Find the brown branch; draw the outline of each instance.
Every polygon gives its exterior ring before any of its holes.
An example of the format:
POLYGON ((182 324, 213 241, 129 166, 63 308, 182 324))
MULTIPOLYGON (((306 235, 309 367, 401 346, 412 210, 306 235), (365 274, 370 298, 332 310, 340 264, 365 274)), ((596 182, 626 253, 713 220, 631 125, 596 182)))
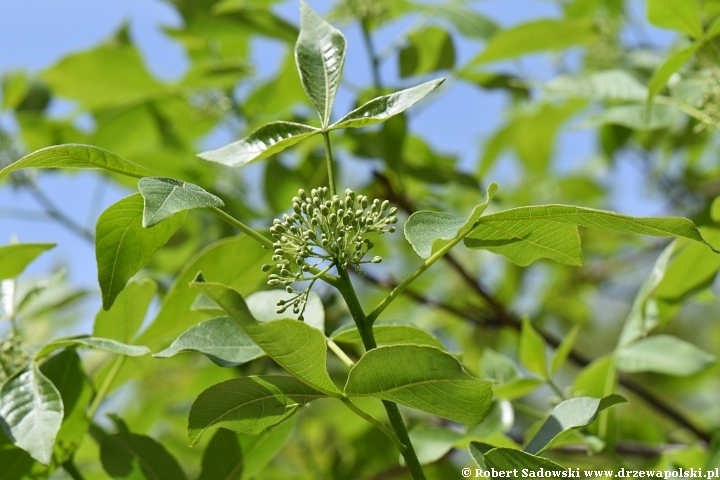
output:
MULTIPOLYGON (((699 438, 708 443, 711 441, 712 435, 695 425, 686 415, 639 383, 625 374, 620 374, 619 383, 625 388, 635 394, 663 415, 673 420, 681 426, 691 431, 699 438)), ((487 289, 468 272, 449 252, 443 258, 458 274, 472 291, 486 302, 488 306, 495 314, 500 323, 519 330, 521 325, 521 320, 516 316, 507 310, 504 304, 492 296, 487 289)), ((412 214, 416 210, 408 198, 397 194, 388 178, 378 172, 374 172, 374 177, 385 188, 388 198, 408 214, 412 214)), ((469 320, 483 327, 485 323, 471 317, 465 312, 460 312, 452 306, 446 305, 441 302, 434 302, 438 307, 449 312, 459 314, 458 316, 469 320)), ((572 349, 569 355, 570 359, 582 368, 593 361, 572 349)), ((555 348, 559 347, 560 341, 542 330, 535 328, 548 344, 555 348)), ((412 293, 410 298, 423 297, 416 293, 412 293)))

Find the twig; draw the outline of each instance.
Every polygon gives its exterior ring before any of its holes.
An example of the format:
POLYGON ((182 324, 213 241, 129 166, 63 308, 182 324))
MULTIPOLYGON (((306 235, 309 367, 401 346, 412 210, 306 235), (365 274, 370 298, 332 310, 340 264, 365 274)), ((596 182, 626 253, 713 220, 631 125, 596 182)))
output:
MULTIPOLYGON (((683 413, 665 401, 658 397, 645 387, 626 375, 620 374, 619 383, 628 390, 632 392, 665 416, 691 431, 699 438, 709 443, 712 436, 698 427, 683 413)), ((504 305, 490 294, 480 282, 475 280, 449 253, 442 258, 454 269, 471 289, 488 304, 489 308, 495 313, 502 324, 519 330, 521 326, 521 320, 506 309, 504 305)), ((386 189, 388 198, 395 203, 408 214, 414 213, 415 209, 411 202, 406 198, 397 194, 388 179, 379 172, 375 172, 374 176, 386 189)), ((569 354, 570 359, 578 365, 583 367, 588 365, 593 361, 573 350, 569 354)), ((556 349, 561 341, 536 328, 538 332, 548 344, 556 349)), ((462 316, 467 318, 467 314, 462 316)))
POLYGON ((28 182, 23 184, 36 201, 44 208, 46 214, 57 221, 63 226, 91 243, 94 243, 94 234, 83 227, 62 212, 42 191, 33 183, 28 182))

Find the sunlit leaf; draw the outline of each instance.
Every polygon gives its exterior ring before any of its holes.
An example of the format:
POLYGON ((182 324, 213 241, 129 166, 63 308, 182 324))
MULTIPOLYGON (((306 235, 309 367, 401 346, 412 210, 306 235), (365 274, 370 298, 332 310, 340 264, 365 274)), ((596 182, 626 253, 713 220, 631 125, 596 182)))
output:
POLYGON ((597 34, 593 21, 585 19, 570 19, 566 20, 539 20, 518 25, 514 27, 498 31, 489 41, 484 51, 471 62, 474 64, 515 57, 534 52, 562 49, 576 45, 586 45, 596 40, 597 34))
POLYGON ((703 32, 698 5, 696 1, 692 0, 647 0, 647 15, 649 22, 657 26, 672 29, 690 35, 691 37, 698 38, 702 36, 703 32))
POLYGON ((202 159, 222 164, 231 167, 243 166, 249 163, 262 159, 279 152, 313 135, 320 133, 318 128, 291 122, 278 121, 267 124, 255 131, 247 137, 219 149, 203 152, 197 155, 202 159))
POLYGON ((540 258, 550 258, 561 263, 572 265, 581 265, 580 244, 576 226, 596 228, 663 237, 684 237, 707 245, 714 251, 718 251, 704 239, 693 223, 688 219, 676 217, 639 218, 622 215, 612 212, 579 207, 558 205, 546 205, 543 206, 522 207, 480 217, 475 228, 465 239, 466 246, 471 249, 485 249, 503 254, 518 265, 527 265, 540 258))
POLYGON ((648 86, 648 93, 647 102, 651 103, 654 96, 662 92, 671 76, 681 68, 692 57, 702 44, 698 42, 677 50, 667 57, 657 68, 650 79, 648 86))
POLYGON ((331 129, 348 128, 356 128, 383 122, 389 118, 404 111, 422 99, 441 84, 443 83, 444 79, 437 79, 423 84, 388 95, 376 98, 355 109, 330 127, 331 129))
POLYGON ((497 184, 491 183, 487 190, 485 201, 474 208, 469 217, 463 218, 440 212, 421 211, 412 214, 404 226, 405 237, 419 256, 427 259, 449 244, 463 238, 470 233, 474 225, 488 206, 498 188, 497 184))
MULTIPOLYGON (((417 327, 410 325, 376 323, 373 327, 373 334, 378 345, 403 344, 428 345, 443 349, 443 344, 435 337, 431 334, 417 327)), ((362 339, 355 325, 348 325, 339 329, 332 333, 331 339, 338 343, 362 344, 362 339)))
POLYGON ((670 335, 661 334, 640 339, 624 347, 618 351, 618 368, 622 371, 630 373, 645 372, 651 372, 677 376, 688 376, 700 372, 717 361, 716 357, 683 340, 670 335))
POLYGON ((113 339, 127 344, 134 338, 143 322, 151 302, 157 291, 157 285, 151 279, 144 279, 140 282, 130 282, 118 296, 109 310, 100 309, 95 318, 92 336, 102 338, 113 339))
POLYGON ((451 69, 455 62, 455 50, 451 37, 445 29, 433 25, 414 32, 408 36, 406 46, 401 49, 398 57, 400 76, 405 77, 417 75, 422 75, 444 69, 451 69))
POLYGON ((105 351, 112 353, 129 356, 142 356, 151 352, 146 346, 124 344, 115 340, 103 338, 99 338, 83 335, 73 337, 59 338, 52 340, 41 347, 33 356, 37 359, 43 357, 57 349, 75 345, 82 346, 105 351))
POLYGON ((27 266, 33 261, 42 253, 57 246, 53 243, 25 243, 21 244, 13 244, 0 247, 0 279, 9 279, 14 278, 21 274, 27 266))
POLYGON ((293 415, 298 406, 326 396, 293 377, 285 376, 251 376, 229 380, 213 386, 201 393, 192 405, 189 416, 188 433, 188 441, 191 446, 197 443, 203 434, 210 429, 222 427, 246 435, 255 435, 293 415))
POLYGON ((151 228, 142 228, 143 204, 142 196, 138 193, 123 199, 106 209, 99 217, 96 229, 96 256, 98 268, 98 278, 102 292, 103 308, 108 310, 131 277, 147 264, 157 252, 171 237, 184 221, 186 212, 182 212, 151 228))
POLYGON ((647 89, 629 73, 619 70, 607 70, 580 77, 561 76, 548 83, 545 87, 545 91, 549 94, 569 98, 576 97, 602 101, 630 101, 643 102, 647 96, 647 89))
POLYGON ((671 105, 660 105, 654 104, 648 108, 644 105, 623 105, 610 107, 598 113, 588 116, 579 127, 586 128, 596 128, 605 125, 620 125, 632 129, 642 131, 649 131, 672 127, 682 118, 681 112, 675 107, 671 105))
POLYGON ((449 2, 435 6, 433 13, 451 22, 457 29, 460 33, 469 38, 486 40, 495 34, 500 28, 494 21, 472 9, 466 8, 461 2, 449 2))
POLYGON ((250 339, 283 368, 304 383, 328 395, 337 397, 342 395, 330 378, 326 368, 327 347, 324 333, 298 320, 285 319, 262 323, 258 322, 253 316, 243 298, 237 291, 224 285, 204 281, 202 277, 198 276, 192 286, 207 295, 219 304, 240 327, 250 339))
POLYGON ((463 434, 445 428, 428 426, 420 426, 410 430, 409 437, 421 464, 427 464, 435 462, 441 458, 451 450, 455 444, 463 438, 463 434))
POLYGON ((481 450, 471 448, 471 453, 477 463, 483 462, 485 470, 507 471, 511 471, 515 469, 519 472, 526 470, 530 472, 540 472, 541 470, 549 472, 567 472, 567 469, 547 459, 535 456, 525 452, 509 448, 496 448, 488 451, 483 454, 481 450))
POLYGON ((152 171, 122 158, 106 150, 89 145, 71 144, 65 144, 44 148, 36 151, 11 164, 0 171, 0 181, 14 171, 27 168, 79 168, 102 169, 129 176, 139 178, 156 175, 152 171))
POLYGON ((144 177, 138 183, 138 188, 144 200, 144 206, 142 227, 150 227, 166 219, 179 212, 197 208, 220 207, 225 206, 221 199, 196 185, 169 178, 159 177, 144 177))
POLYGON ((435 347, 414 345, 390 345, 376 348, 367 352, 350 371, 344 393, 349 396, 370 396, 392 401, 468 425, 476 425, 483 419, 489 409, 492 398, 492 392, 489 382, 479 380, 469 375, 458 360, 451 355, 435 347))
POLYGON ((520 338, 519 354, 521 363, 530 371, 544 378, 548 377, 548 370, 545 349, 545 342, 533 327, 529 320, 523 320, 520 338))
POLYGON ((197 351, 204 354, 215 363, 224 367, 240 365, 263 355, 263 350, 256 346, 238 326, 235 321, 227 317, 217 317, 201 323, 191 328, 182 334, 167 348, 155 354, 155 357, 164 358, 171 357, 183 351, 197 351))
POLYGON ((119 433, 105 436, 100 447, 100 459, 105 472, 114 479, 135 478, 140 478, 156 480, 186 480, 186 476, 175 458, 159 443, 147 436, 128 433, 119 433))
POLYGON ((612 395, 602 398, 578 397, 563 401, 555 407, 538 431, 523 449, 530 454, 536 454, 546 449, 557 436, 568 430, 588 425, 594 421, 599 412, 619 403, 626 403, 625 399, 619 395, 612 395))
POLYGON ((4 431, 14 444, 26 451, 35 459, 45 465, 49 464, 52 458, 53 446, 63 418, 63 405, 60 393, 54 385, 40 371, 37 365, 33 362, 30 366, 7 381, 0 390, 0 417, 4 431))
MULTIPOLYGON (((281 313, 277 313, 277 302, 280 300, 288 300, 295 295, 279 289, 271 289, 273 290, 259 291, 251 294, 245 299, 248 307, 254 318, 260 322, 266 322, 290 318, 289 312, 281 313)), ((308 295, 307 300, 303 314, 303 322, 315 328, 324 334, 325 330, 325 313, 323 304, 321 299, 316 293, 311 291, 308 295)))
POLYGON ((327 127, 330 123, 332 108, 337 90, 339 86, 345 58, 346 40, 342 33, 318 16, 306 2, 300 1, 300 32, 295 48, 295 57, 302 84, 305 91, 318 112, 323 127, 327 127))
POLYGON ((558 347, 555 351, 551 362, 550 371, 551 375, 555 373, 565 362, 572 351, 577 335, 580 329, 580 325, 576 325, 567 333, 558 347))

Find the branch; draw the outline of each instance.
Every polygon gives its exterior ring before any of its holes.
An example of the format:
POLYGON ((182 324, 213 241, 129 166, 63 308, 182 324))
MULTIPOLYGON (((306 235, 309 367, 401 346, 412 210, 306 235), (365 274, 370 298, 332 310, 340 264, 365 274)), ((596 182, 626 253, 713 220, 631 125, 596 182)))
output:
POLYGON ((46 214, 57 221, 66 228, 91 243, 94 243, 94 234, 83 227, 66 215, 53 203, 51 199, 46 196, 34 183, 27 182, 23 184, 36 201, 44 208, 46 214))
MULTIPOLYGON (((712 435, 698 427, 683 413, 656 395, 641 384, 622 373, 619 377, 619 383, 628 390, 634 393, 657 411, 691 431, 699 438, 710 444, 712 435)), ((490 294, 487 289, 468 272, 450 253, 442 257, 460 276, 464 280, 468 287, 487 303, 488 307, 494 312, 501 324, 519 330, 521 326, 521 320, 513 314, 499 301, 490 294)), ((387 192, 387 197, 408 214, 414 213, 416 209, 406 197, 398 195, 394 190, 388 178, 378 172, 374 172, 374 176, 384 187, 387 192)), ((573 362, 582 367, 589 365, 593 361, 573 349, 568 356, 573 362)), ((536 327, 535 328, 548 344, 555 348, 560 345, 560 341, 536 327)), ((463 312, 460 316, 468 319, 468 315, 463 312)), ((470 319, 475 323, 483 324, 476 319, 470 319)), ((449 312, 451 307, 442 307, 449 312)))

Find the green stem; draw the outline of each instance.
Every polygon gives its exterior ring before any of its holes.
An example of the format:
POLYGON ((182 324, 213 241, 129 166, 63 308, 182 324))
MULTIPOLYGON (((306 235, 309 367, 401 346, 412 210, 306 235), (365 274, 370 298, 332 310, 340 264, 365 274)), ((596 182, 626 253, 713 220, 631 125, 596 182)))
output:
POLYGON ((119 355, 114 359, 109 372, 96 394, 88 410, 87 415, 89 419, 93 418, 100 404, 107 393, 116 376, 125 360, 125 356, 119 355))
POLYGON ((565 400, 565 396, 559 387, 555 384, 553 380, 548 378, 546 382, 548 386, 550 386, 553 391, 562 399, 565 400))
MULTIPOLYGON (((372 324, 367 321, 358 298, 351 281, 346 266, 338 264, 337 268, 340 281, 338 288, 345 301, 356 324, 366 350, 378 347, 372 331, 372 324)), ((383 404, 387 413, 389 420, 400 443, 404 448, 399 451, 403 456, 413 479, 422 480, 426 478, 408 435, 404 422, 397 406, 394 402, 383 400, 383 404)))
MULTIPOLYGON (((251 238, 259 243, 264 247, 270 250, 274 249, 272 240, 260 234, 255 230, 215 206, 209 209, 217 216, 224 221, 247 235, 251 238)), ((338 278, 328 273, 329 268, 321 271, 315 267, 310 267, 309 271, 327 283, 337 288, 338 282, 338 278)))
POLYGON ((349 367, 351 368, 356 364, 347 355, 332 339, 328 338, 327 343, 328 346, 335 354, 341 361, 349 367))
POLYGON ((266 248, 273 250, 273 242, 268 238, 260 234, 256 231, 217 207, 211 207, 210 210, 217 216, 229 224, 233 226, 253 239, 258 242, 266 248))
POLYGON ((377 428, 388 437, 399 451, 402 452, 406 451, 407 449, 400 441, 395 434, 379 421, 359 408, 348 398, 340 400, 352 411, 357 415, 364 419, 377 428))
POLYGON ((336 189, 334 169, 334 163, 329 137, 329 131, 323 131, 322 134, 324 142, 326 157, 327 171, 329 179, 329 185, 330 193, 331 197, 336 195, 336 189))
POLYGON ((373 311, 369 313, 365 319, 366 326, 371 327, 380 314, 413 282, 423 273, 438 260, 444 256, 449 250, 462 240, 462 237, 458 237, 443 247, 430 257, 417 269, 407 277, 399 284, 377 305, 373 311))

